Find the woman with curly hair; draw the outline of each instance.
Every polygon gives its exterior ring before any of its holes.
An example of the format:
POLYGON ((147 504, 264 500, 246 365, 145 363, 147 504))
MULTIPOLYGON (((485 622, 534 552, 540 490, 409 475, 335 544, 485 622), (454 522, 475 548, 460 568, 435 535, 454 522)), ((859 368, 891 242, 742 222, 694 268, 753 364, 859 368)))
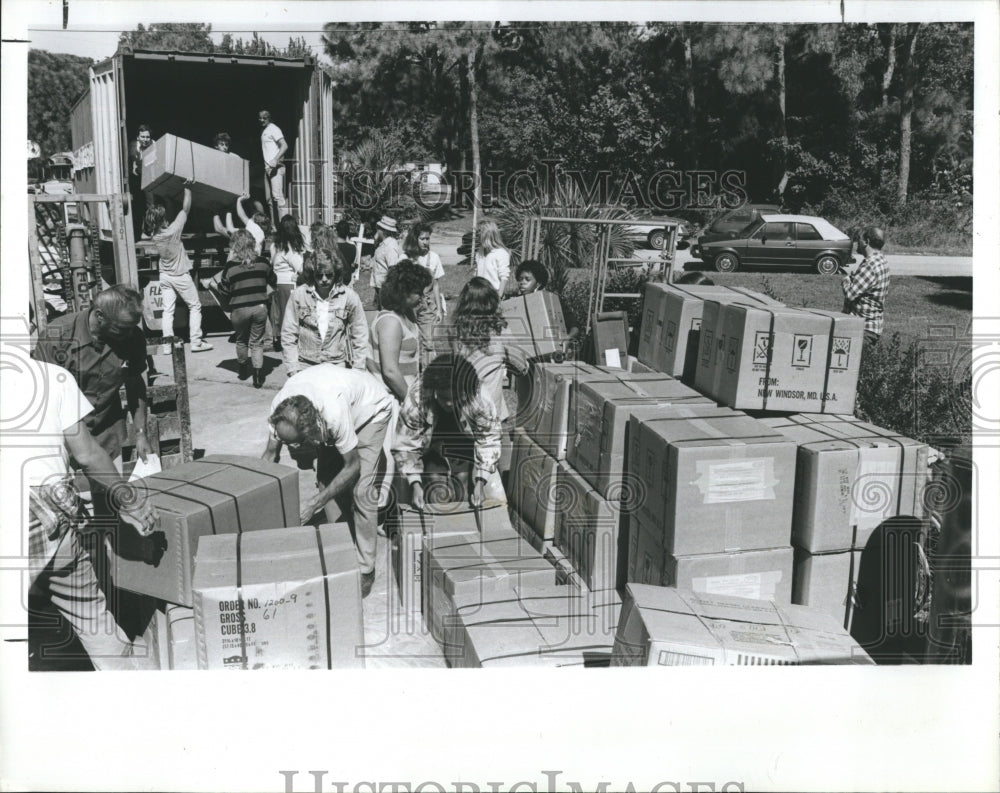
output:
POLYGON ((281 326, 288 300, 298 281, 303 268, 303 254, 308 248, 296 218, 290 214, 286 214, 279 222, 270 252, 271 262, 276 278, 275 292, 272 297, 270 317, 274 336, 274 351, 281 351, 281 326))
POLYGON ((408 389, 419 373, 420 333, 415 312, 424 300, 424 294, 432 279, 429 271, 407 259, 403 259, 387 273, 381 294, 383 310, 379 311, 370 324, 370 356, 367 363, 369 371, 381 377, 388 389, 400 402, 404 400, 408 389))
POLYGON ((442 321, 447 312, 446 305, 441 294, 439 283, 444 276, 444 272, 440 257, 430 249, 430 240, 432 227, 429 223, 417 222, 410 227, 404 242, 404 253, 411 261, 427 269, 432 279, 432 289, 427 291, 415 313, 421 333, 421 346, 422 362, 427 364, 433 355, 433 327, 442 321))
POLYGON ((482 397, 480 381, 474 367, 461 355, 443 354, 434 359, 411 386, 400 410, 393 450, 396 465, 411 487, 410 504, 422 510, 426 502, 455 501, 455 488, 475 507, 481 506, 486 498, 505 500, 498 470, 501 426, 493 402, 482 397))
POLYGON ((527 361, 512 358, 508 348, 497 338, 508 325, 500 309, 500 298, 497 292, 485 278, 472 277, 460 294, 454 316, 454 351, 463 356, 475 367, 482 385, 483 395, 494 403, 502 422, 510 418, 504 395, 508 367, 519 374, 527 373, 527 361))

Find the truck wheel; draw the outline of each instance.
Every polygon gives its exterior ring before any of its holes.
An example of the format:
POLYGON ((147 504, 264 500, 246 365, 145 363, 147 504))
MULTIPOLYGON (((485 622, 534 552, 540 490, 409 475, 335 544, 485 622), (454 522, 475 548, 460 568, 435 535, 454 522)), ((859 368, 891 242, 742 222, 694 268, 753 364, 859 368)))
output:
POLYGON ((647 237, 647 241, 650 247, 656 250, 660 250, 663 247, 665 238, 665 233, 663 229, 656 229, 649 233, 647 237))
POLYGON ((837 258, 831 255, 823 255, 816 261, 815 268, 818 274, 825 275, 835 275, 839 270, 840 264, 837 258))
POLYGON ((715 256, 714 265, 717 272, 728 273, 736 272, 739 268, 739 258, 735 253, 725 252, 715 256))

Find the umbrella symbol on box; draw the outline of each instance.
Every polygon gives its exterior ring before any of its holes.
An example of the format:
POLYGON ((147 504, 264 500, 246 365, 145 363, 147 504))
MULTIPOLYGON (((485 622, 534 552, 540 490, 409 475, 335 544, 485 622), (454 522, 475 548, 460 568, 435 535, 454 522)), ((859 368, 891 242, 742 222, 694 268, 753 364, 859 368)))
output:
POLYGON ((769 361, 770 357, 770 334, 767 332, 758 332, 755 337, 754 352, 754 363, 765 363, 769 361))
POLYGON ((831 368, 838 369, 848 369, 850 357, 851 340, 849 337, 834 337, 833 342, 831 368))

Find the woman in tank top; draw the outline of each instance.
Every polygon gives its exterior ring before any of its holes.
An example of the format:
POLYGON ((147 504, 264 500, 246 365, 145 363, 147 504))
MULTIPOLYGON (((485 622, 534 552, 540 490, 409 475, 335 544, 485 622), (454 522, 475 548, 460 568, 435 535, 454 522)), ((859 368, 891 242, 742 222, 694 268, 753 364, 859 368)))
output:
POLYGON ((415 310, 423 301, 425 291, 431 284, 431 276, 427 269, 403 259, 389 270, 382 288, 381 295, 383 308, 370 323, 370 342, 371 356, 368 360, 368 371, 381 377, 389 391, 401 402, 405 397, 409 386, 419 373, 420 342, 415 310))

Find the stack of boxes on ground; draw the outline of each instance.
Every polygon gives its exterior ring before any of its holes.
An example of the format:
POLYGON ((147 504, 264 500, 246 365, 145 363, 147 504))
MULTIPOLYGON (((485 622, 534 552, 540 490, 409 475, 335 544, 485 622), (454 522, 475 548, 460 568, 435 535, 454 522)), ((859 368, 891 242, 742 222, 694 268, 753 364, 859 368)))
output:
POLYGON ((560 577, 593 603, 626 602, 619 623, 613 664, 869 662, 868 657, 848 635, 858 556, 874 527, 895 514, 921 515, 920 495, 927 468, 927 447, 852 418, 864 330, 861 320, 832 312, 792 308, 748 289, 648 284, 644 299, 637 360, 619 369, 576 363, 536 363, 532 370, 532 395, 518 414, 509 490, 512 519, 519 532, 556 564, 560 577), (719 626, 731 621, 756 622, 772 642, 794 642, 799 654, 742 647, 719 626), (649 652, 656 643, 676 645, 652 659, 649 652))
POLYGON ((163 669, 225 669, 332 668, 364 665, 357 651, 363 644, 361 585, 354 547, 347 524, 299 527, 298 470, 248 457, 219 455, 178 466, 138 481, 159 513, 159 529, 147 538, 122 530, 113 552, 112 573, 116 587, 155 598, 159 605, 146 627, 146 644, 163 669))

